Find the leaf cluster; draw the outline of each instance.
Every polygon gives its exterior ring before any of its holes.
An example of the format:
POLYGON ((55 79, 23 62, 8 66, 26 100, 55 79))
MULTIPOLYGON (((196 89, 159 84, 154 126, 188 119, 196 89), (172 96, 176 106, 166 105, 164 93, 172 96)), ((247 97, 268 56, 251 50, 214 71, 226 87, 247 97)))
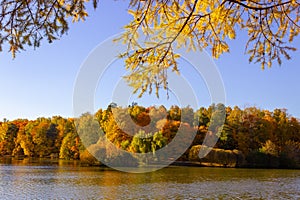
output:
POLYGON ((231 51, 227 41, 237 39, 237 31, 240 29, 248 33, 248 39, 245 43, 245 53, 249 54, 249 62, 259 62, 263 69, 266 65, 270 68, 275 59, 280 65, 282 62, 281 56, 287 59, 290 59, 289 51, 294 51, 297 49, 289 45, 299 33, 300 8, 297 0, 284 1, 280 0, 275 1, 265 0, 252 1, 226 0, 205 0, 201 1, 195 0, 189 0, 185 1, 179 0, 150 0, 146 1, 134 0, 130 4, 131 8, 128 12, 134 17, 129 24, 125 26, 125 33, 119 39, 128 45, 127 51, 120 56, 126 58, 126 68, 131 73, 126 77, 132 87, 142 96, 145 91, 152 92, 152 87, 156 87, 156 95, 159 88, 168 89, 167 74, 167 68, 179 73, 177 59, 181 56, 175 53, 176 48, 187 47, 188 49, 197 50, 209 49, 213 57, 217 59, 221 54, 231 51), (145 38, 141 39, 142 34, 145 38))
MULTIPOLYGON (((25 46, 32 46, 35 48, 40 46, 42 39, 47 39, 49 43, 60 38, 62 35, 66 34, 69 28, 70 17, 73 22, 84 21, 88 14, 86 10, 86 3, 90 0, 47 0, 49 1, 41 0, 18 0, 14 1, 10 0, 2 0, 0 4, 0 51, 2 51, 3 44, 8 43, 9 45, 9 50, 14 58, 17 52, 25 49, 25 46)), ((97 6, 97 0, 93 0, 93 5, 95 9, 97 6)))

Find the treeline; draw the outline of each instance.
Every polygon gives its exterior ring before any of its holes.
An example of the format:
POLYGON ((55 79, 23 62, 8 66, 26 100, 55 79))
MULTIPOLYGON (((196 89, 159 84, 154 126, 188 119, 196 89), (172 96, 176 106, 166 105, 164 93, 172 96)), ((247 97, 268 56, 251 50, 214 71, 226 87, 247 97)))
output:
MULTIPOLYGON (((119 107, 115 104, 110 104, 107 109, 100 109, 94 115, 87 113, 78 118, 64 118, 57 116, 50 118, 39 118, 35 120, 17 119, 19 120, 0 122, 0 156, 50 157, 65 159, 80 159, 84 161, 97 162, 90 152, 103 153, 103 135, 117 147, 129 152, 140 153, 155 152, 169 144, 176 135, 179 129, 192 136, 192 143, 187 151, 177 160, 184 161, 190 161, 191 157, 195 158, 189 150, 194 146, 202 144, 207 132, 210 138, 220 137, 214 148, 223 150, 214 151, 214 158, 221 161, 223 156, 215 152, 240 152, 244 159, 243 165, 250 167, 300 167, 300 123, 296 118, 289 116, 285 109, 276 109, 272 112, 253 107, 243 109, 227 107, 221 104, 211 106, 207 108, 202 107, 195 111, 190 107, 180 108, 176 105, 167 110, 164 106, 147 108, 134 104, 126 108, 119 107)), ((148 160, 141 160, 137 157, 131 159, 140 162, 151 162, 148 160)), ((113 154, 106 147, 105 156, 113 154)), ((208 155, 207 159, 213 155, 208 155)), ((186 137, 182 140, 191 138, 186 137)))
POLYGON ((58 157, 66 159, 79 159, 80 151, 85 149, 81 144, 80 139, 76 132, 74 124, 74 119, 65 119, 59 116, 57 116, 50 118, 39 118, 35 120, 19 119, 12 121, 8 121, 0 122, 0 156, 16 156, 39 157, 58 157))

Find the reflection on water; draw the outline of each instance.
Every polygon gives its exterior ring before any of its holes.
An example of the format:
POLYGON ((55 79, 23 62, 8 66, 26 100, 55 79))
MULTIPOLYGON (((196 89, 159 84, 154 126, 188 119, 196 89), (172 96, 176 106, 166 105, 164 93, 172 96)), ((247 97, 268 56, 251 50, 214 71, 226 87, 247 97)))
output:
POLYGON ((131 174, 115 171, 107 168, 91 167, 80 167, 79 162, 50 161, 36 162, 23 160, 7 164, 5 163, 0 164, 0 199, 300 199, 300 170, 277 170, 255 169, 233 169, 211 168, 181 167, 170 167, 154 172, 143 174, 131 174))

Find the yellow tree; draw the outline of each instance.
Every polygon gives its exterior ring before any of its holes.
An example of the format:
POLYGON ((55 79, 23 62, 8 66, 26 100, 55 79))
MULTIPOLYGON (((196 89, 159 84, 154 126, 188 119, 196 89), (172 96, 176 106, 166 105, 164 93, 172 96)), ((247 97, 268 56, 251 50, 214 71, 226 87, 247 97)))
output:
MULTIPOLYGON (((269 66, 275 61, 281 64, 281 56, 290 59, 289 51, 297 50, 291 44, 299 32, 300 6, 299 0, 208 0, 130 0, 128 12, 133 15, 133 20, 125 26, 125 32, 119 39, 128 45, 128 50, 121 55, 126 61, 126 69, 130 71, 127 79, 130 85, 134 88, 134 92, 139 92, 141 96, 147 90, 151 93, 155 87, 157 96, 159 88, 168 88, 168 69, 179 72, 177 61, 180 56, 174 52, 176 48, 186 46, 190 49, 197 50, 208 49, 214 58, 218 58, 221 54, 230 50, 228 41, 237 38, 239 28, 248 33, 248 37, 245 41, 245 53, 249 54, 249 61, 261 63, 262 67, 269 66), (147 40, 139 40, 140 36, 140 30, 147 40)), ((88 14, 85 7, 90 0, 50 0, 46 1, 34 0, 2 0, 0 6, 0 51, 3 43, 8 43, 13 56, 27 45, 39 46, 41 41, 44 37, 50 42, 65 34, 69 27, 68 18, 72 18, 72 21, 84 21, 88 14)), ((99 0, 91 0, 95 9, 99 0)))
MULTIPOLYGON (((88 14, 86 11, 86 5, 89 0, 49 0, 45 1, 37 0, 17 0, 13 1, 9 0, 2 0, 0 4, 0 51, 2 51, 2 43, 9 43, 11 53, 15 58, 15 53, 20 50, 23 50, 26 45, 32 46, 35 48, 40 46, 40 43, 43 38, 47 39, 49 43, 57 39, 68 31, 69 27, 68 18, 71 17, 73 22, 78 21, 84 21, 88 14)), ((93 5, 95 9, 97 6, 97 0, 93 0, 93 5)))
POLYGON ((129 45, 127 51, 120 55, 126 58, 126 67, 131 73, 126 77, 132 87, 141 95, 146 91, 152 92, 152 87, 156 87, 156 94, 158 95, 158 88, 168 88, 167 73, 169 68, 178 73, 177 59, 181 56, 175 53, 175 49, 186 45, 189 49, 198 50, 209 49, 213 58, 218 58, 223 53, 229 51, 228 41, 237 38, 238 29, 245 30, 248 34, 248 40, 245 41, 245 52, 250 55, 249 61, 260 62, 263 69, 266 66, 270 67, 275 59, 281 65, 281 56, 290 59, 288 52, 297 49, 286 43, 291 43, 298 34, 300 29, 299 20, 300 3, 295 0, 278 0, 274 1, 268 0, 204 0, 200 1, 196 0, 149 0, 145 1, 137 0, 132 0, 130 5, 133 8, 128 12, 133 15, 133 19, 129 24, 125 26, 126 31, 120 39, 129 45), (140 30, 147 39, 140 40, 140 30))

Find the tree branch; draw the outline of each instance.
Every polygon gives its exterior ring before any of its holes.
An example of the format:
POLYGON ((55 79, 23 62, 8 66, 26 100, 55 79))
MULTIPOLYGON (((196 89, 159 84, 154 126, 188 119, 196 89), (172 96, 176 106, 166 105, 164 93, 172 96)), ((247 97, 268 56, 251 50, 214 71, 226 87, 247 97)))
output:
POLYGON ((289 1, 273 5, 269 6, 262 7, 258 7, 250 6, 241 2, 242 1, 234 0, 226 0, 229 2, 235 3, 240 5, 244 7, 249 9, 258 11, 259 10, 266 10, 281 6, 287 4, 291 3, 293 1, 289 1))

